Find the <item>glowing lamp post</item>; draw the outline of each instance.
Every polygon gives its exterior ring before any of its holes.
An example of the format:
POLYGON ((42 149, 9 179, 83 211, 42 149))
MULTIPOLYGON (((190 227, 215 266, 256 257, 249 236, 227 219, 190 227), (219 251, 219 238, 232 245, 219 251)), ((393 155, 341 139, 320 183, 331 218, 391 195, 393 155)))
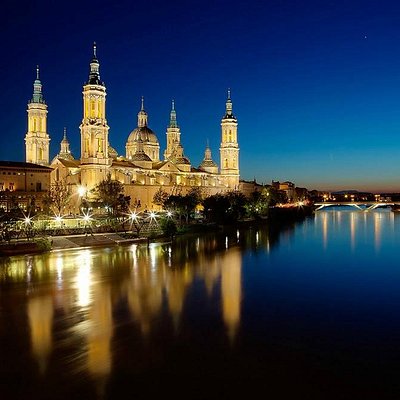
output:
POLYGON ((79 186, 77 190, 78 194, 80 197, 84 197, 86 193, 86 188, 83 186, 79 186))

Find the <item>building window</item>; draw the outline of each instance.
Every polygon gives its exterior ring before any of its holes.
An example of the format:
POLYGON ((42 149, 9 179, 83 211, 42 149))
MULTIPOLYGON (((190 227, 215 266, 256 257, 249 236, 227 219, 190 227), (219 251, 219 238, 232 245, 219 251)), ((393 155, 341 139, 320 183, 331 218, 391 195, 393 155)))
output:
POLYGON ((9 190, 12 191, 14 190, 14 184, 15 183, 11 182, 9 184, 9 190))

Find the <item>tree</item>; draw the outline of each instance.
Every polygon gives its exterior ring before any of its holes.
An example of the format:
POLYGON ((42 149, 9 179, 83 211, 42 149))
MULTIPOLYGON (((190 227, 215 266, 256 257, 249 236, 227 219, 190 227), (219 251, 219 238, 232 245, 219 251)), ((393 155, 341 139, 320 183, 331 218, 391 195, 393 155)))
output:
POLYGON ((235 191, 231 191, 224 194, 218 194, 207 197, 203 201, 203 205, 206 218, 209 222, 224 223, 234 222, 241 218, 245 215, 247 199, 241 192, 235 191))
POLYGON ((227 197, 222 194, 215 194, 204 199, 202 203, 203 204, 205 217, 209 222, 224 223, 226 222, 228 218, 227 211, 229 207, 229 201, 227 197))
MULTIPOLYGON (((111 179, 111 175, 109 173, 106 179, 102 180, 92 191, 96 200, 102 203, 107 209, 107 213, 114 215, 117 211, 118 207, 118 203, 120 200, 120 195, 123 195, 124 187, 122 183, 116 180, 111 179)), ((126 199, 128 198, 129 198, 127 195, 126 199)))
POLYGON ((163 208, 165 208, 165 204, 167 201, 170 195, 160 187, 154 195, 153 198, 153 203, 162 207, 163 208))
POLYGON ((124 194, 120 193, 117 199, 117 201, 116 208, 119 213, 127 214, 129 211, 130 200, 131 200, 130 196, 125 196, 124 194))
POLYGON ((170 195, 164 203, 164 207, 174 211, 178 214, 180 221, 183 216, 188 224, 191 215, 194 211, 197 205, 201 204, 202 198, 202 193, 200 187, 194 187, 185 195, 178 194, 176 195, 170 195))
POLYGON ((269 189, 265 189, 269 195, 269 204, 270 206, 274 206, 279 203, 286 203, 287 201, 287 197, 285 192, 277 189, 272 186, 270 187, 267 188, 269 189))
POLYGON ((160 221, 160 225, 163 232, 164 236, 170 237, 171 241, 172 241, 177 232, 177 228, 176 224, 174 220, 170 218, 165 218, 160 221))
POLYGON ((69 186, 67 185, 65 181, 56 181, 51 184, 49 189, 43 199, 43 203, 46 211, 48 212, 51 210, 58 215, 61 215, 65 206, 67 205, 71 194, 69 186))
POLYGON ((226 194, 226 195, 228 199, 229 203, 228 213, 230 220, 236 221, 244 217, 245 213, 245 206, 247 202, 246 196, 241 192, 237 191, 231 191, 226 194))

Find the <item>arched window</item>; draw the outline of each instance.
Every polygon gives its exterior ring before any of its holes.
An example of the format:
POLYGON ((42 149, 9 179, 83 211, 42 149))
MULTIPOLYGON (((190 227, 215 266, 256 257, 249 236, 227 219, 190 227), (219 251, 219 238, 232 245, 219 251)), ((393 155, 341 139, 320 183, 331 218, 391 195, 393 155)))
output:
POLYGON ((89 152, 89 138, 87 137, 85 137, 85 147, 84 145, 85 152, 89 152))
POLYGON ((94 100, 90 100, 90 116, 91 118, 95 118, 95 102, 94 100))

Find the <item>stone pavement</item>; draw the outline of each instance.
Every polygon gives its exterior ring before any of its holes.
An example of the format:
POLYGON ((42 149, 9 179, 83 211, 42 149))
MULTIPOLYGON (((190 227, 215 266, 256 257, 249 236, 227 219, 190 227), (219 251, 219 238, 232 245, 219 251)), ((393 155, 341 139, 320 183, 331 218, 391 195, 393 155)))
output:
POLYGON ((115 233, 98 233, 94 234, 88 234, 69 236, 54 236, 49 239, 52 240, 52 250, 60 249, 75 248, 91 246, 101 246, 114 245, 124 243, 131 243, 144 240, 142 239, 126 239, 115 233))

